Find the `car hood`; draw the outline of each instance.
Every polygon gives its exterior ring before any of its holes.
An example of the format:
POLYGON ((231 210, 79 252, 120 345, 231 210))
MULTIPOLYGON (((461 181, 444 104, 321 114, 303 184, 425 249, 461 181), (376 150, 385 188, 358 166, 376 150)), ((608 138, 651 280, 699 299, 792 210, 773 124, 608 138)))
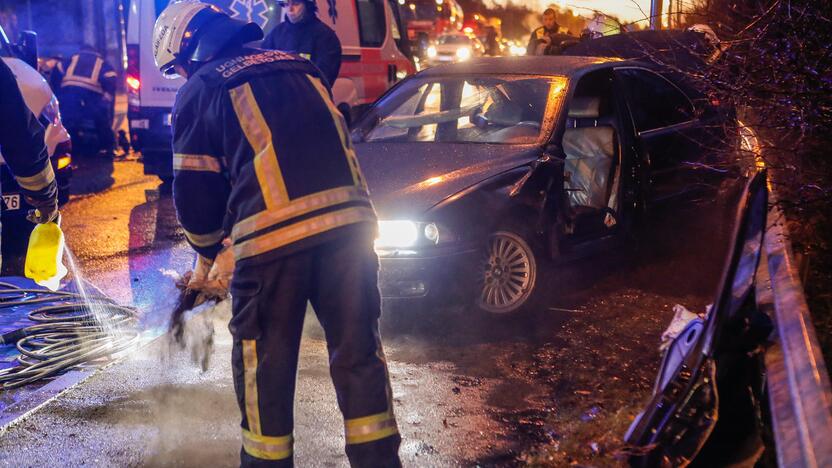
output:
POLYGON ((356 148, 361 168, 367 180, 373 202, 379 217, 383 219, 419 219, 427 210, 448 197, 470 186, 513 168, 529 163, 538 157, 539 149, 537 145, 471 144, 419 143, 358 143, 356 148))

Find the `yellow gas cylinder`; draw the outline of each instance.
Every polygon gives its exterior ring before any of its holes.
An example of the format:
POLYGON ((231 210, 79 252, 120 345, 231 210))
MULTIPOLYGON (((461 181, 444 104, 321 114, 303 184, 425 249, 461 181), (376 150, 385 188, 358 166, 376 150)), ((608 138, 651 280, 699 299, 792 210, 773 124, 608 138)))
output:
POLYGON ((58 288, 61 279, 67 274, 67 270, 63 264, 63 256, 65 244, 64 235, 59 225, 60 218, 55 222, 50 222, 42 224, 37 224, 30 235, 29 244, 25 261, 25 276, 33 280, 38 284, 54 291, 58 288))

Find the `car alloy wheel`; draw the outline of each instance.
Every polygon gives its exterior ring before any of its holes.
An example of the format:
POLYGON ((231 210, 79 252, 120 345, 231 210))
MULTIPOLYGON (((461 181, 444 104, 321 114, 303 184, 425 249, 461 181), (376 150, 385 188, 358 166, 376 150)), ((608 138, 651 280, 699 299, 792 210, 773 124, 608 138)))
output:
POLYGON ((515 233, 504 231, 498 231, 489 238, 483 267, 482 276, 478 290, 477 306, 485 311, 493 313, 507 313, 516 311, 527 302, 534 289, 537 272, 537 267, 534 254, 528 243, 515 233))

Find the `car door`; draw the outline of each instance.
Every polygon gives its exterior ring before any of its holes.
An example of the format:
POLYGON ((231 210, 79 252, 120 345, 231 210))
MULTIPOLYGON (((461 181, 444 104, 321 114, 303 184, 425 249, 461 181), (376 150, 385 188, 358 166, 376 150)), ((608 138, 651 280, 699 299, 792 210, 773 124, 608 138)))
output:
POLYGON ((644 187, 647 191, 647 198, 653 201, 661 201, 688 192, 698 186, 698 170, 706 158, 708 137, 691 100, 681 89, 664 77, 648 69, 637 67, 620 67, 615 69, 616 86, 626 100, 626 106, 630 115, 636 137, 636 146, 648 183, 644 187))

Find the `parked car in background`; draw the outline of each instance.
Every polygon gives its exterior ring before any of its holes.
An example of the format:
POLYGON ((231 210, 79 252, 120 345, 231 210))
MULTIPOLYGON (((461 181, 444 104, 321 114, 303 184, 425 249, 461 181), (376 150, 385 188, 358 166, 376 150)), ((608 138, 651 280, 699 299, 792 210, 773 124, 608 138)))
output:
MULTIPOLYGON (((335 102, 341 112, 348 118, 361 112, 398 80, 415 71, 414 65, 408 56, 409 46, 392 0, 360 0, 344 2, 317 0, 320 19, 335 31, 342 45, 342 63, 339 76, 332 88, 335 102)), ((173 177, 171 149, 171 111, 177 90, 185 82, 181 78, 174 80, 164 78, 155 66, 151 46, 153 25, 170 0, 130 0, 127 32, 127 66, 126 82, 128 93, 128 115, 131 142, 134 148, 142 152, 145 173, 157 175, 164 180, 173 177)), ((275 2, 243 2, 228 0, 208 0, 236 18, 259 23, 267 33, 284 18, 282 8, 275 2)))
POLYGON ((653 206, 713 190, 728 177, 735 177, 743 168, 713 148, 729 144, 714 130, 734 121, 733 113, 710 102, 684 83, 666 78, 654 64, 597 57, 540 56, 536 57, 482 58, 427 69, 401 82, 377 102, 357 124, 351 135, 380 220, 376 247, 381 263, 380 285, 383 296, 390 299, 456 298, 459 293, 488 313, 512 313, 531 307, 547 285, 540 282, 541 275, 619 243, 653 206))
POLYGON ((435 44, 428 47, 427 52, 427 64, 430 66, 446 63, 453 63, 468 60, 474 57, 480 57, 484 55, 485 49, 482 43, 476 38, 460 33, 459 34, 453 33, 439 36, 435 44))

